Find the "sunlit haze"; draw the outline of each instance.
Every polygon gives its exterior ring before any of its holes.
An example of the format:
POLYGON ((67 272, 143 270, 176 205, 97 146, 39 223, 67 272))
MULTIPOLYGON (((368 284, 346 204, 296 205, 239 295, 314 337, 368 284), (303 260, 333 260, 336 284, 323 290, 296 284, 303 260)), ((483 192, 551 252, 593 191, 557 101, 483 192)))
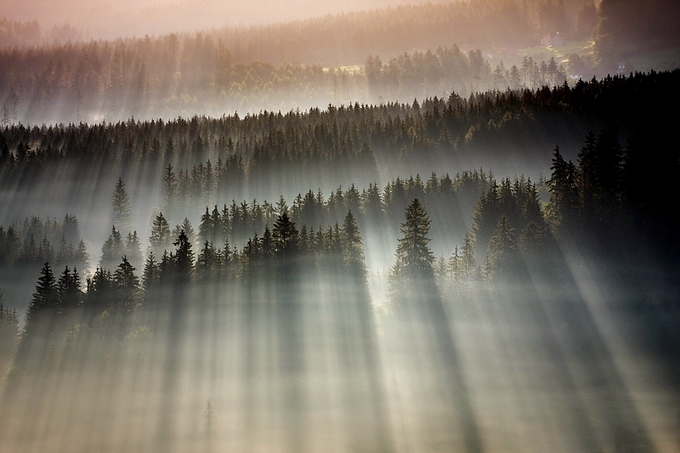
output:
POLYGON ((675 136, 680 95, 680 3, 669 0, 589 0, 331 1, 29 0, 0 2, 0 453, 394 453, 677 453, 680 448, 680 239, 676 205, 680 195, 680 143, 675 136))

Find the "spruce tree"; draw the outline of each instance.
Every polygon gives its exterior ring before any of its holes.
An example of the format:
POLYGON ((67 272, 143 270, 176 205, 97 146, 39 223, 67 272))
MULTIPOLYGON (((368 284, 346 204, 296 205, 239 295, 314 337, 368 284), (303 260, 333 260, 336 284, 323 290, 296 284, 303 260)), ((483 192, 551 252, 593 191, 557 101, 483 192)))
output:
POLYGON ((112 198, 113 220, 113 224, 117 226, 120 231, 125 232, 129 231, 131 226, 131 205, 129 196, 126 190, 123 180, 119 177, 116 183, 112 198))
POLYGON ((438 303, 434 274, 433 264, 435 258, 428 244, 430 240, 427 236, 430 226, 430 220, 425 210, 418 199, 414 199, 406 209, 405 222, 401 224, 401 230, 402 236, 399 240, 396 252, 395 262, 391 269, 389 277, 389 292, 390 300, 397 314, 401 316, 420 316, 429 313, 429 306, 431 302, 438 303))
POLYGON ((487 276, 491 277, 496 276, 506 276, 515 275, 518 269, 519 261, 518 247, 515 238, 513 229, 510 224, 508 219, 504 214, 499 221, 487 247, 487 276))
POLYGON ((147 257, 144 265, 142 277, 142 283, 144 290, 148 292, 152 289, 157 287, 159 280, 159 272, 158 263, 155 256, 153 251, 150 247, 147 252, 147 257))
POLYGON ((191 279, 194 262, 194 253, 192 250, 192 245, 189 241, 187 236, 183 230, 180 234, 174 244, 176 248, 175 257, 175 265, 176 275, 179 281, 185 282, 191 279))
POLYGON ((24 332, 25 337, 30 340, 35 335, 45 336, 50 333, 45 330, 50 328, 51 323, 50 319, 59 311, 60 299, 57 287, 57 282, 49 263, 45 262, 41 270, 37 285, 30 304, 26 313, 24 332))
MULTIPOLYGON (((172 217, 177 205, 178 191, 178 181, 171 164, 169 163, 165 170, 163 181, 164 193, 164 210, 172 217)), ((169 139, 169 143, 172 144, 172 139, 169 139)))
POLYGON ((102 253, 100 263, 100 267, 107 269, 111 269, 115 267, 123 255, 126 255, 126 248, 119 230, 117 230, 115 226, 112 226, 112 230, 109 237, 102 246, 102 253))
POLYGON ((430 240, 427 236, 430 226, 430 220, 425 210, 418 199, 414 199, 412 203, 407 207, 405 215, 406 221, 401 224, 401 230, 402 236, 399 241, 396 253, 396 259, 395 268, 401 276, 410 279, 428 278, 434 275, 432 265, 434 261, 434 256, 428 245, 430 240))
POLYGON ((16 310, 12 310, 5 308, 3 300, 2 293, 0 293, 0 378, 4 375, 10 364, 19 340, 19 322, 16 310))
POLYGON ((133 311, 139 303, 139 292, 140 286, 139 279, 135 273, 135 269, 124 255, 113 275, 113 280, 116 290, 115 306, 123 314, 133 311))
POLYGON ((60 301, 59 314, 67 316, 73 314, 76 309, 82 304, 82 294, 80 284, 80 276, 75 268, 71 271, 67 265, 64 270, 60 275, 57 285, 60 301))
POLYGON ((294 222, 291 221, 286 211, 277 218, 277 219, 274 225, 272 236, 274 247, 274 252, 280 256, 286 256, 296 252, 298 248, 299 236, 294 222))
POLYGON ((125 252, 124 254, 131 263, 133 267, 137 268, 141 266, 143 262, 143 258, 141 250, 141 244, 136 230, 128 233, 125 243, 125 252))
POLYGON ((169 224, 161 211, 154 219, 149 240, 151 248, 156 256, 161 256, 165 250, 169 249, 172 242, 172 238, 169 224))
POLYGON ((548 181, 548 186, 550 194, 550 200, 549 207, 550 217, 549 219, 556 233, 561 237, 570 236, 573 232, 573 225, 576 223, 578 214, 578 195, 576 183, 576 171, 575 167, 571 161, 566 162, 563 158, 558 147, 556 145, 553 155, 551 170, 551 177, 548 181))
POLYGON ((367 273, 361 236, 355 219, 350 209, 345 217, 341 230, 341 234, 343 257, 343 261, 345 265, 354 277, 358 277, 365 278, 367 273))

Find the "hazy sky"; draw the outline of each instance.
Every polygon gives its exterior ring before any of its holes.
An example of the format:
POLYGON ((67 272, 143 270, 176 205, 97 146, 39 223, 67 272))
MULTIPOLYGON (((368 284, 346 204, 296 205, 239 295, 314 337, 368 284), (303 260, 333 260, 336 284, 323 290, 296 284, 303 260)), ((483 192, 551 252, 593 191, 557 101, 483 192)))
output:
POLYGON ((426 0, 348 0, 340 2, 325 0, 253 0, 245 2, 238 0, 120 0, 113 2, 106 0, 0 0, 2 16, 19 21, 38 20, 45 31, 56 25, 70 24, 83 31, 86 36, 109 38, 119 36, 155 34, 176 31, 191 31, 211 27, 248 25, 292 20, 345 11, 369 9, 407 3, 418 4, 426 0))

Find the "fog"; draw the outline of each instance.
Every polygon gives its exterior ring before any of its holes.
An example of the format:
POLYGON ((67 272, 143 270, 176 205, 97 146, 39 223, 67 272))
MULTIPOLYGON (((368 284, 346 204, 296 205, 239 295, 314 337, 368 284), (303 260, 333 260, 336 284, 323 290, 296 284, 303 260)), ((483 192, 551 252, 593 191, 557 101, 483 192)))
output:
POLYGON ((563 1, 425 3, 416 1, 242 3, 166 0, 133 2, 3 1, 0 41, 0 452, 280 452, 465 452, 666 453, 680 447, 680 305, 680 232, 671 200, 679 198, 680 152, 667 106, 680 103, 674 34, 648 25, 672 23, 678 9, 667 0, 655 0, 635 26, 627 19, 642 11, 632 3, 563 1))
MULTIPOLYGON (((102 314, 70 331, 57 344, 57 349, 37 350, 21 359, 22 379, 6 382, 2 416, 2 451, 320 451, 554 451, 559 452, 624 451, 673 451, 677 436, 677 380, 677 337, 670 326, 649 312, 643 325, 632 308, 636 294, 581 262, 570 262, 570 284, 559 287, 546 281, 501 285, 472 297, 442 298, 444 318, 415 313, 405 318, 371 303, 361 284, 331 270, 303 261, 288 269, 274 267, 245 285, 232 282, 162 288, 157 300, 127 319, 102 314), (649 349, 645 341, 670 335, 674 342, 649 349), (119 338, 121 322, 129 334, 119 338)), ((671 301, 678 294, 662 294, 661 299, 671 301)))

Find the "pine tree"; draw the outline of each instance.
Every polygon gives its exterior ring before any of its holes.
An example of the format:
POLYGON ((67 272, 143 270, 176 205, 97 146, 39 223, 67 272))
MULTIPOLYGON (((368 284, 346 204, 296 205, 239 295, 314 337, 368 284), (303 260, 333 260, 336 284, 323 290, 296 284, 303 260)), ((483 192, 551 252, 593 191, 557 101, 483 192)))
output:
POLYGON ((76 269, 75 268, 71 271, 67 265, 59 278, 57 285, 60 301, 59 314, 69 316, 81 305, 83 295, 81 291, 80 278, 76 269))
MULTIPOLYGON (((164 210, 172 217, 176 209, 178 196, 178 181, 170 162, 166 168, 163 180, 164 194, 164 210)), ((173 139, 169 139, 170 145, 173 139)))
POLYGON ((406 220, 401 226, 402 237, 400 238, 396 253, 396 265, 399 269, 399 272, 403 277, 417 279, 422 278, 428 278, 433 275, 432 265, 434 261, 434 256, 428 245, 430 240, 427 236, 430 226, 430 221, 425 210, 417 199, 414 199, 412 203, 407 207, 405 216, 406 220))
POLYGON ((2 379, 12 360, 19 340, 19 322, 16 310, 12 310, 5 308, 2 293, 0 293, 0 379, 2 379))
POLYGON ((171 237, 177 238, 182 231, 184 231, 190 243, 194 244, 196 237, 193 227, 191 223, 187 217, 185 217, 182 223, 175 226, 172 231, 171 237))
POLYGON ((199 231, 198 236, 201 243, 209 242, 214 243, 214 239, 213 234, 214 228, 213 219, 207 206, 205 211, 201 217, 199 227, 199 231))
POLYGON ((132 311, 139 305, 139 290, 140 288, 139 279, 135 273, 135 269, 124 255, 113 275, 113 280, 116 290, 116 297, 115 304, 117 308, 123 315, 132 311))
POLYGON ((75 253, 74 266, 79 269, 83 274, 87 274, 89 270, 90 266, 89 256, 85 242, 81 239, 78 244, 78 247, 75 253))
POLYGON ((50 333, 43 330, 51 324, 50 319, 59 311, 60 301, 56 279, 52 271, 51 265, 47 262, 42 267, 35 292, 26 313, 24 334, 28 339, 37 334, 41 335, 47 335, 50 333))
POLYGON ((551 177, 548 181, 548 185, 550 194, 550 221, 554 229, 559 236, 569 236, 573 231, 573 226, 577 220, 578 212, 578 195, 576 181, 576 172, 575 167, 571 161, 565 162, 559 151, 559 147, 556 146, 554 151, 551 168, 552 172, 551 177))
POLYGON ((279 216, 274 225, 272 236, 274 247, 274 252, 280 256, 287 256, 292 254, 298 250, 299 235, 294 222, 292 222, 288 216, 287 212, 285 212, 279 216))
POLYGON ((390 271, 389 280, 389 294, 391 302, 398 314, 412 316, 427 313, 428 305, 436 295, 436 289, 433 265, 435 257, 427 244, 431 241, 427 236, 430 226, 430 220, 425 210, 418 200, 414 199, 406 209, 405 222, 401 224, 401 230, 402 236, 399 240, 396 252, 395 262, 390 271))
POLYGON ((148 292, 153 288, 157 287, 159 280, 160 275, 159 274, 158 263, 153 251, 150 247, 147 252, 147 257, 144 265, 142 277, 142 283, 144 290, 148 292))
POLYGON ((169 249, 172 242, 172 238, 169 224, 161 211, 154 219, 152 225, 151 234, 149 239, 150 245, 155 255, 158 256, 162 255, 165 250, 169 249))
POLYGON ((124 243, 120 233, 115 226, 112 226, 112 230, 109 237, 102 246, 102 253, 100 263, 100 267, 107 269, 112 269, 119 261, 126 252, 124 243))
POLYGON ((131 205, 129 196, 127 193, 123 180, 119 177, 116 184, 112 197, 113 220, 113 224, 118 226, 118 230, 125 232, 129 231, 131 226, 131 205))
POLYGON ((345 265, 354 277, 360 277, 365 279, 367 272, 361 236, 355 219, 350 209, 345 217, 341 231, 341 235, 343 256, 343 261, 345 265))
POLYGON ((487 249, 487 276, 491 277, 499 275, 506 276, 515 275, 518 269, 519 261, 518 249, 513 230, 510 225, 508 218, 506 216, 502 216, 489 242, 487 249))
POLYGON ((143 258, 141 250, 141 244, 136 230, 128 233, 125 243, 125 252, 124 254, 131 263, 133 267, 137 268, 141 266, 143 261, 143 258))
POLYGON ((181 231, 176 241, 173 243, 176 247, 175 258, 175 265, 176 275, 179 281, 184 282, 190 280, 192 275, 194 262, 194 253, 192 250, 192 245, 189 241, 184 231, 181 231))

